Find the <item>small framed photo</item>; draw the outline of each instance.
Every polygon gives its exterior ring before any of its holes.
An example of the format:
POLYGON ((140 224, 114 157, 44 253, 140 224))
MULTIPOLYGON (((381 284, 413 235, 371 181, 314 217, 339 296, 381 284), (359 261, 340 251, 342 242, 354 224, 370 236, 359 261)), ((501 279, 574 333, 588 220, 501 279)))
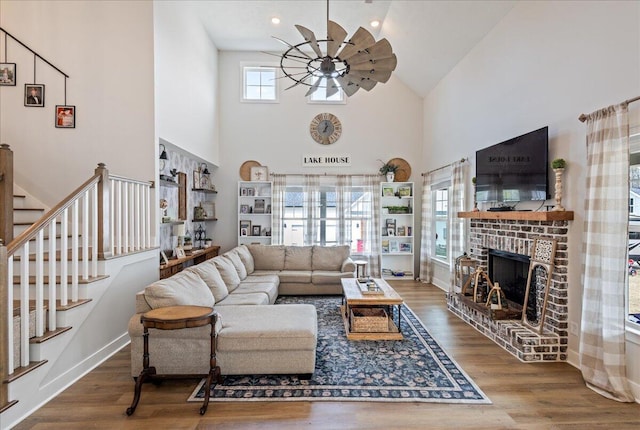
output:
POLYGON ((383 196, 394 196, 394 192, 392 187, 383 187, 383 196))
POLYGON ((251 228, 251 221, 249 220, 241 220, 239 221, 240 235, 243 236, 247 236, 250 234, 251 228))
POLYGON ((412 250, 412 248, 411 243, 400 243, 400 252, 406 252, 410 253, 412 250))
POLYGON ((391 227, 387 227, 387 236, 395 236, 396 234, 395 228, 391 227))
POLYGON ((260 236, 261 234, 261 226, 259 225, 253 225, 252 228, 252 236, 260 236))
POLYGON ((0 86, 16 86, 16 63, 0 63, 0 86))
POLYGON ((391 253, 395 253, 399 252, 399 246, 398 241, 394 240, 390 240, 392 241, 389 241, 389 252, 391 253))
POLYGON ((200 187, 201 176, 199 171, 193 171, 193 188, 196 189, 200 187))
POLYGON ((164 251, 160 251, 161 258, 162 260, 162 264, 166 264, 165 265, 169 263, 169 261, 165 252, 164 251))
POLYGON ((25 84, 24 105, 28 107, 44 107, 45 105, 44 101, 45 93, 45 86, 42 84, 25 84))
POLYGON ((251 168, 251 181, 267 181, 268 179, 268 167, 266 166, 254 166, 252 167, 251 168))
POLYGON ((411 196, 411 187, 409 186, 400 186, 398 189, 399 196, 402 197, 406 197, 411 196))
POLYGON ((185 250, 181 247, 177 247, 174 249, 174 253, 177 258, 184 258, 186 257, 185 250))
POLYGON ((55 121, 55 128, 75 128, 75 118, 76 110, 75 106, 65 105, 56 105, 55 110, 56 114, 55 121))
POLYGON ((247 188, 247 196, 255 196, 255 188, 251 187, 247 188))
POLYGON ((240 213, 245 214, 251 213, 249 211, 249 205, 247 204, 241 204, 240 207, 240 213))
POLYGON ((240 231, 240 236, 244 237, 248 236, 248 229, 246 228, 241 228, 240 231))
POLYGON ((405 236, 405 228, 404 226, 400 226, 396 228, 396 236, 405 236))
POLYGON ((247 188, 243 187, 241 188, 240 189, 240 196, 247 196, 247 188))

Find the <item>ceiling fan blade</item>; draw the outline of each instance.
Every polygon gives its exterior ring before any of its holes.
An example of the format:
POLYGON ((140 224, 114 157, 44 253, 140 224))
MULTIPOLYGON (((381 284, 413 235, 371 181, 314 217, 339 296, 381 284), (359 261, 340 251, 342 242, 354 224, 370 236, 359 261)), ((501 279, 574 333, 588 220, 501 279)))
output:
POLYGON ((319 76, 316 81, 314 83, 309 89, 305 95, 305 97, 309 96, 317 90, 322 80, 321 76, 320 78, 319 76))
POLYGON ((333 79, 328 79, 327 81, 326 92, 326 96, 327 100, 329 98, 338 92, 340 87, 337 85, 333 79))
POLYGON ((298 80, 292 85, 284 89, 284 91, 285 91, 303 83, 310 75, 311 77, 311 73, 308 73, 307 76, 303 77, 302 79, 298 80))
POLYGON ((323 57, 323 55, 316 38, 314 33, 310 30, 303 26, 299 25, 295 25, 295 26, 304 38, 309 44, 318 57, 323 57))
POLYGON ((385 39, 381 39, 372 46, 365 49, 354 55, 349 59, 348 64, 357 64, 373 60, 381 59, 391 57, 393 54, 392 48, 389 42, 385 39))
POLYGON ((275 39, 292 49, 294 49, 309 59, 312 59, 309 55, 300 50, 299 48, 295 46, 290 44, 282 39, 278 38, 279 37, 271 36, 275 39))
POLYGON ((371 33, 362 27, 360 27, 348 42, 343 48, 338 55, 341 60, 345 60, 356 54, 360 51, 365 49, 375 44, 375 39, 371 33))
POLYGON ((340 76, 336 78, 335 79, 338 83, 347 96, 351 96, 357 92, 360 87, 360 86, 353 82, 347 77, 340 76))
POLYGON ((344 41, 348 33, 338 24, 332 21, 328 21, 327 26, 328 35, 327 50, 327 56, 335 58, 337 52, 341 45, 344 41))
POLYGON ((376 71, 392 71, 396 69, 397 63, 397 59, 394 53, 392 56, 388 58, 375 60, 371 60, 367 62, 356 64, 350 64, 350 70, 365 71, 375 70, 376 71))
POLYGON ((379 71, 375 70, 367 71, 361 71, 353 70, 349 72, 349 76, 353 75, 354 78, 358 78, 370 80, 378 82, 386 83, 391 75, 391 71, 379 71))

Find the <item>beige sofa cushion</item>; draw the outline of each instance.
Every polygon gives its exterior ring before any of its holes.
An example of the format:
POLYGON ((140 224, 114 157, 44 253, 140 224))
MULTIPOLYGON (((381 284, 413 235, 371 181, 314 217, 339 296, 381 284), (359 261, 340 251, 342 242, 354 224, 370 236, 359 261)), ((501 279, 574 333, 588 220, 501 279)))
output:
POLYGON ((236 270, 241 281, 247 277, 247 271, 244 264, 241 260, 239 256, 235 249, 230 251, 223 254, 223 257, 228 258, 231 262, 236 270))
POLYGON ((268 298, 269 304, 274 304, 278 296, 278 285, 271 283, 246 283, 242 282, 234 292, 234 295, 248 294, 259 293, 264 293, 268 298))
POLYGON ((330 247, 326 247, 314 245, 313 247, 312 266, 313 264, 312 270, 335 271, 340 271, 343 263, 350 255, 350 249, 348 245, 330 247))
POLYGON ((222 278, 227 287, 228 291, 231 292, 239 285, 241 281, 237 272, 234 266, 230 260, 222 256, 217 256, 212 259, 222 278))
POLYGON ((284 270, 285 252, 285 246, 281 245, 254 245, 252 244, 247 246, 252 255, 254 260, 255 270, 284 270))
POLYGON ((313 246, 285 246, 285 257, 284 270, 311 270, 313 246))
POLYGON ((341 285, 341 278, 352 278, 354 277, 353 273, 349 272, 326 271, 322 271, 312 271, 311 281, 314 285, 318 285, 335 284, 341 285))
POLYGON ((253 257, 246 245, 241 245, 235 248, 235 249, 244 265, 248 276, 254 272, 255 268, 253 257))
POLYGON ((226 285, 215 265, 215 263, 210 260, 204 262, 189 268, 185 271, 194 271, 207 285, 213 294, 216 303, 224 299, 229 293, 226 285))
POLYGON ((213 294, 205 282, 194 271, 183 271, 166 279, 157 281, 145 288, 145 298, 151 308, 154 309, 171 306, 187 305, 213 307, 215 303, 213 294))
POLYGON ((262 292, 254 292, 256 293, 232 294, 228 295, 226 298, 219 303, 216 304, 216 310, 226 306, 235 305, 269 305, 269 299, 268 295, 262 292))
POLYGON ((312 270, 297 270, 299 271, 291 270, 287 270, 279 273, 280 283, 312 283, 312 270))

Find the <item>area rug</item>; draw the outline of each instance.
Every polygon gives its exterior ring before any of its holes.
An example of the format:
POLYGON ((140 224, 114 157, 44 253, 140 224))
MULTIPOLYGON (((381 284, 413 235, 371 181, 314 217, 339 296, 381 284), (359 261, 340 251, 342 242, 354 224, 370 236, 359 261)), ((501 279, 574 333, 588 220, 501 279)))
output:
MULTIPOLYGON (((358 401, 454 403, 487 404, 491 402, 477 386, 430 335, 422 323, 408 306, 402 305, 401 326, 404 337, 402 341, 347 341, 340 311, 341 297, 288 297, 279 297, 277 303, 309 303, 315 305, 318 313, 318 340, 315 372, 310 380, 300 380, 297 375, 273 375, 223 376, 223 384, 213 387, 210 401, 358 401)), ((204 397, 203 378, 187 401, 202 401, 204 397)))

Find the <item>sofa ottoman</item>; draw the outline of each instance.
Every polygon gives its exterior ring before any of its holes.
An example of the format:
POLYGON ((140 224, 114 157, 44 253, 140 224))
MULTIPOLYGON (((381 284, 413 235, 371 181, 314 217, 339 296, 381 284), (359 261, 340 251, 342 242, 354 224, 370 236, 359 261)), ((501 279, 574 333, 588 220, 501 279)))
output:
POLYGON ((216 308, 222 323, 222 329, 218 332, 217 349, 217 363, 220 367, 222 375, 273 374, 289 374, 312 375, 315 369, 317 337, 317 314, 314 306, 306 304, 289 304, 270 306, 221 306, 216 308))

